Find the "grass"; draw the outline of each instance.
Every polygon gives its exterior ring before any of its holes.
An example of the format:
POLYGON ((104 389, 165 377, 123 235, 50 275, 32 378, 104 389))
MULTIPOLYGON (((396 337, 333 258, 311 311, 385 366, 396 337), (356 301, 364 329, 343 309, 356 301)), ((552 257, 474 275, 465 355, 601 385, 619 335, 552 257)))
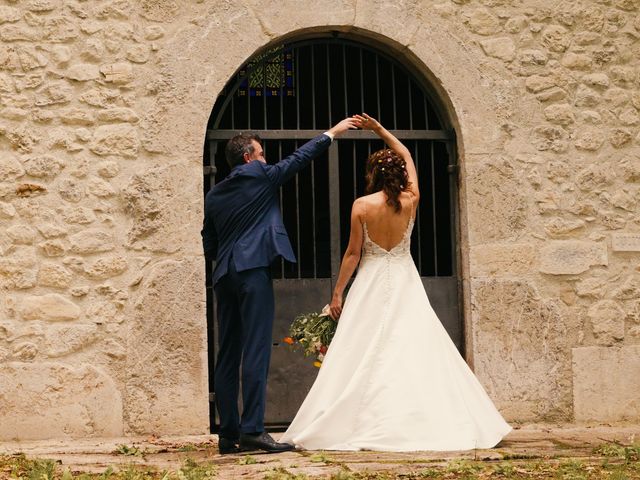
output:
MULTIPOLYGON (((216 478, 219 472, 234 465, 257 465, 246 478, 262 478, 266 480, 315 480, 321 478, 336 480, 407 480, 430 479, 461 480, 496 480, 519 479, 542 480, 640 480, 640 444, 626 445, 607 443, 594 448, 589 457, 569 458, 545 458, 514 454, 506 455, 501 460, 485 460, 463 459, 444 461, 440 459, 426 459, 418 463, 414 457, 406 461, 375 459, 383 467, 377 471, 351 471, 346 464, 356 465, 358 461, 331 458, 327 452, 302 452, 296 466, 284 467, 261 461, 250 455, 245 455, 230 463, 216 456, 219 466, 211 462, 198 462, 188 457, 179 467, 169 470, 161 470, 147 465, 123 464, 111 466, 101 473, 72 472, 55 460, 40 458, 30 458, 22 454, 6 456, 0 455, 0 480, 211 480, 216 478), (305 465, 318 467, 314 476, 294 472, 305 465)), ((118 445, 117 455, 130 458, 143 456, 146 452, 134 446, 118 445)), ((369 462, 361 459, 361 468, 369 462)), ((225 472, 228 479, 230 472, 225 472)))

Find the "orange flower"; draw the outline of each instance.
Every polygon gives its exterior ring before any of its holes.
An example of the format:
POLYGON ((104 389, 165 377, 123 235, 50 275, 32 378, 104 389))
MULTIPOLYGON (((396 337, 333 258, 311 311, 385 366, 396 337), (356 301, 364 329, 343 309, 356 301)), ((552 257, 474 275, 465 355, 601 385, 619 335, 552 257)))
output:
POLYGON ((316 361, 312 364, 316 367, 319 368, 322 366, 322 362, 318 361, 316 361))
POLYGON ((294 339, 291 337, 284 337, 283 341, 288 344, 291 345, 294 343, 294 339))

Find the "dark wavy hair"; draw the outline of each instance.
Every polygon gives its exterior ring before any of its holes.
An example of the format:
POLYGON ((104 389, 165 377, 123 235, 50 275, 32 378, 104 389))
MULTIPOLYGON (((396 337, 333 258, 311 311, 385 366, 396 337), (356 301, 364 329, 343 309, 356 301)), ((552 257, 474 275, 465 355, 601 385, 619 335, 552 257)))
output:
POLYGON ((400 194, 408 188, 408 174, 406 170, 406 162, 401 158, 391 149, 382 149, 370 154, 367 160, 366 171, 366 193, 369 194, 377 192, 381 190, 387 195, 387 204, 392 207, 397 214, 401 209, 401 204, 399 198, 400 194))

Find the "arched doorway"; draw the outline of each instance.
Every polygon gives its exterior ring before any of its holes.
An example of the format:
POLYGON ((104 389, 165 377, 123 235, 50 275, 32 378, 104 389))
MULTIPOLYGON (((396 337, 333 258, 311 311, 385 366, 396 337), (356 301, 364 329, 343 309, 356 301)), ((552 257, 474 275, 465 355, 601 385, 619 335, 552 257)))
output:
MULTIPOLYGON (((216 101, 208 125, 204 154, 205 193, 229 172, 224 157, 224 142, 241 131, 256 131, 263 139, 267 161, 276 162, 306 141, 348 115, 365 111, 376 117, 408 146, 416 161, 423 194, 412 238, 412 253, 433 307, 460 351, 464 353, 460 282, 457 253, 457 158, 455 152, 455 134, 438 101, 425 81, 392 56, 392 52, 337 35, 330 35, 275 45, 250 58, 227 84, 216 101)), ((382 142, 369 132, 353 131, 332 144, 328 152, 281 189, 281 211, 299 263, 293 265, 280 262, 273 265, 274 286, 276 295, 276 314, 266 422, 280 425, 291 420, 317 373, 311 362, 281 343, 293 318, 300 313, 319 309, 329 301, 341 258, 348 241, 351 202, 364 191, 364 163, 369 152, 383 147, 382 142)), ((213 265, 207 265, 207 301, 210 385, 212 385, 216 348, 215 301, 210 280, 213 265)), ((212 419, 214 424, 214 396, 210 395, 212 419)))

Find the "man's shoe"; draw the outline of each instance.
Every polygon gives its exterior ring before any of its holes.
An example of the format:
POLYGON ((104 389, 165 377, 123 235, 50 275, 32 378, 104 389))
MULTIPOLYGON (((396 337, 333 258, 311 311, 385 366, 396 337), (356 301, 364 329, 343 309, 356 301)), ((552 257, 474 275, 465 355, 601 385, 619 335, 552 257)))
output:
POLYGON ((238 440, 236 439, 234 440, 223 437, 219 437, 218 445, 220 454, 226 454, 239 453, 240 449, 238 446, 238 440))
POLYGON ((277 443, 266 431, 258 434, 249 434, 241 433, 240 438, 240 449, 244 451, 249 450, 261 450, 272 453, 276 453, 294 450, 294 446, 286 443, 277 443))

